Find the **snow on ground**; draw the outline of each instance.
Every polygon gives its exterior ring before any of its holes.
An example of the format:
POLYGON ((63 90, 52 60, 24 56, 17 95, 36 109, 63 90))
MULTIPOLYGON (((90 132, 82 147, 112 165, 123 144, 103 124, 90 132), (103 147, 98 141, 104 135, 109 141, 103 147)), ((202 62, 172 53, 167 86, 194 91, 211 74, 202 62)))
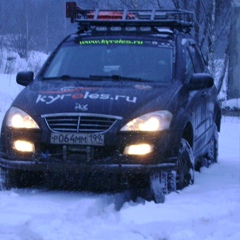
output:
POLYGON ((19 72, 17 71, 27 70, 34 71, 32 72, 37 73, 49 55, 41 52, 31 51, 30 51, 28 55, 27 59, 21 58, 18 53, 17 53, 12 50, 4 48, 1 48, 0 55, 0 73, 11 74, 19 72))
POLYGON ((238 110, 239 112, 240 108, 240 100, 239 98, 236 98, 232 99, 225 101, 222 102, 222 108, 227 109, 231 111, 238 110))
MULTIPOLYGON (((240 119, 236 117, 222 117, 222 130, 220 134, 219 163, 212 165, 209 169, 203 168, 201 172, 195 174, 195 184, 186 188, 178 193, 172 193, 166 196, 166 203, 157 205, 152 202, 145 202, 139 198, 139 203, 125 202, 120 210, 116 211, 116 206, 123 203, 123 194, 110 195, 106 194, 94 194, 82 192, 52 191, 41 189, 15 189, 0 192, 0 240, 7 240, 108 240, 112 239, 129 240, 240 240, 240 133, 240 119)), ((5 75, 0 75, 0 122, 15 95, 22 87, 15 84, 15 76, 5 75)))

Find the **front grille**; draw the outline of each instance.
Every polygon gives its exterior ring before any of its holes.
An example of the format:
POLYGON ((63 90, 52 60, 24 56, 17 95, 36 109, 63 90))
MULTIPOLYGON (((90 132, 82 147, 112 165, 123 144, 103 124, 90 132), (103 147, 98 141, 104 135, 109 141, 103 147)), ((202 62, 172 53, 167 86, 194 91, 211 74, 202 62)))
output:
POLYGON ((121 117, 114 116, 110 115, 88 114, 71 114, 68 113, 64 114, 60 114, 46 115, 42 116, 45 120, 50 130, 54 132, 103 132, 109 130, 118 119, 121 119, 121 117))

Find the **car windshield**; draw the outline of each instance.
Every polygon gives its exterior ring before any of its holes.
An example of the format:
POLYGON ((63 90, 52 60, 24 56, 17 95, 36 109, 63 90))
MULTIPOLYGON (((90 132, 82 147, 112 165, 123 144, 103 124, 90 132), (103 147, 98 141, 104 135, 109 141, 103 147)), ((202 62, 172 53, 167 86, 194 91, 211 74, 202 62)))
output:
POLYGON ((154 41, 124 40, 102 40, 82 40, 75 43, 67 43, 60 48, 48 66, 42 78, 47 79, 59 78, 64 79, 77 78, 84 79, 82 78, 99 80, 107 78, 113 80, 127 80, 150 81, 168 83, 172 80, 173 52, 173 48, 169 45, 154 41))

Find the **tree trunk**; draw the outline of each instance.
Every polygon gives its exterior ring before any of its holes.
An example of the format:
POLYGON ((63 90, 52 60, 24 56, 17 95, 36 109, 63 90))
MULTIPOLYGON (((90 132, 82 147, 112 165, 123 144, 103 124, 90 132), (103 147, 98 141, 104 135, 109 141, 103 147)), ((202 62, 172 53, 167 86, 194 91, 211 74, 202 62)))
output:
POLYGON ((239 19, 240 13, 240 7, 235 7, 234 11, 233 16, 230 33, 230 41, 229 48, 230 54, 229 69, 228 90, 228 99, 236 98, 240 98, 240 57, 239 53, 240 45, 240 17, 239 19))

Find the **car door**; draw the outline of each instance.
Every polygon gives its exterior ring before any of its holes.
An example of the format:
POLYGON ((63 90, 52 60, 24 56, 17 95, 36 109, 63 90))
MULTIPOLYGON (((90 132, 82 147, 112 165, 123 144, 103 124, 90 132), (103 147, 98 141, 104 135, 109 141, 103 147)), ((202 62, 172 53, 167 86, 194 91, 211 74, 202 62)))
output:
MULTIPOLYGON (((210 88, 206 88, 201 91, 201 97, 203 101, 204 105, 202 110, 203 112, 202 119, 205 130, 204 134, 205 136, 205 145, 207 145, 212 135, 212 127, 214 123, 214 117, 213 119, 214 113, 214 103, 213 99, 217 98, 217 93, 215 87, 216 86, 214 86, 210 88)), ((196 72, 205 72, 203 61, 199 50, 196 45, 191 45, 193 46, 189 46, 189 51, 191 56, 193 60, 193 64, 196 72)))
MULTIPOLYGON (((199 156, 204 153, 207 139, 207 130, 210 124, 209 119, 208 111, 207 107, 209 103, 209 89, 200 89, 202 90, 190 91, 189 93, 190 101, 189 106, 192 112, 192 120, 194 127, 194 140, 193 149, 195 156, 199 156)), ((204 67, 202 62, 198 55, 196 48, 195 42, 189 40, 185 46, 186 61, 185 72, 185 80, 187 84, 194 73, 199 73, 204 72, 204 67)))

